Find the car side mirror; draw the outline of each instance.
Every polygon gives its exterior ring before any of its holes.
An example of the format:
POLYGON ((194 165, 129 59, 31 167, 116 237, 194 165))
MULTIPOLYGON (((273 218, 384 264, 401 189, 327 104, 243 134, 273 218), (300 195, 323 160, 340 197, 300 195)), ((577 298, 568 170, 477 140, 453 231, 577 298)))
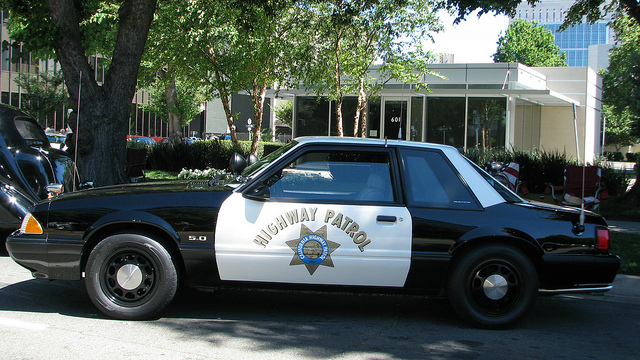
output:
POLYGON ((244 197, 253 200, 260 201, 264 201, 270 198, 270 188, 266 185, 260 185, 256 187, 248 190, 244 195, 244 197))
POLYGON ((248 165, 252 165, 258 162, 259 160, 259 158, 255 155, 252 153, 250 153, 248 159, 248 165))
POLYGON ((233 174, 241 174, 243 170, 247 167, 247 162, 245 158, 241 155, 239 153, 235 153, 231 156, 230 161, 230 172, 233 174))
POLYGON ((48 195, 48 198, 52 198, 57 196, 63 193, 65 187, 61 184, 55 183, 53 183, 46 186, 46 190, 48 195))

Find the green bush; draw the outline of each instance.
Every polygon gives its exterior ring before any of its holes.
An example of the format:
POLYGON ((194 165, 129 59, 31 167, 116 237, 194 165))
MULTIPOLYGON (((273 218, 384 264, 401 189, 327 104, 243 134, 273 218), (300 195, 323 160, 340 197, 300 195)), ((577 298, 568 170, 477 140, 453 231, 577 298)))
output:
MULTIPOLYGON (((148 153, 147 164, 147 169, 170 171, 180 171, 183 169, 197 169, 201 170, 210 169, 226 169, 229 165, 229 160, 234 153, 239 153, 246 158, 250 154, 251 142, 247 141, 240 141, 237 145, 230 141, 224 140, 202 140, 200 141, 195 141, 190 145, 182 143, 174 144, 162 144, 152 147, 148 153)), ((271 143, 261 143, 258 152, 258 157, 262 157, 264 153, 269 153, 280 147, 283 144, 271 143)))
MULTIPOLYGON (((536 151, 532 152, 518 151, 495 150, 485 151, 478 149, 470 149, 464 155, 481 167, 488 161, 514 161, 520 164, 520 171, 519 180, 526 182, 527 187, 531 192, 538 193, 544 192, 548 183, 561 186, 564 182, 564 170, 567 164, 578 164, 575 160, 566 158, 565 154, 558 152, 552 152, 536 151)), ((602 182, 606 187, 610 196, 622 195, 626 189, 628 184, 628 180, 627 175, 608 166, 601 165, 602 169, 602 182)))
POLYGON ((541 151, 527 152, 523 151, 497 150, 496 149, 488 150, 477 149, 473 148, 464 153, 469 159, 481 167, 486 163, 490 161, 511 162, 517 162, 520 166, 520 180, 526 182, 527 188, 532 192, 544 192, 547 182, 558 186, 564 183, 564 169, 568 163, 576 163, 567 160, 565 155, 558 152, 553 152, 549 153, 541 151))

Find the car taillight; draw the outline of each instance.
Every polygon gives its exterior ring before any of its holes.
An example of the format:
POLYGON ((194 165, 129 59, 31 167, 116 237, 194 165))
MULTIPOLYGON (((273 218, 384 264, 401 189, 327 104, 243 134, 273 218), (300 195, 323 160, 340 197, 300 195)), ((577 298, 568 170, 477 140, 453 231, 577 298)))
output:
POLYGON ((596 248, 599 249, 604 250, 608 250, 610 246, 610 231, 607 229, 597 229, 596 232, 596 248))

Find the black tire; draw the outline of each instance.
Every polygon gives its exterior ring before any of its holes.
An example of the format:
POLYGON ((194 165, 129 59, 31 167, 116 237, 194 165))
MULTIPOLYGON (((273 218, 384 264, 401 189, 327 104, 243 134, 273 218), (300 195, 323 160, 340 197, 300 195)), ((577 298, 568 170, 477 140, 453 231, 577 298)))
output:
POLYGON ((519 250, 508 246, 496 245, 478 247, 463 256, 454 266, 448 279, 447 292, 450 304, 456 313, 464 319, 479 327, 488 328, 503 328, 512 325, 522 317, 536 301, 538 289, 538 275, 534 266, 529 258, 519 250))
POLYGON ((88 259, 85 274, 85 285, 89 296, 96 307, 102 312, 111 318, 127 320, 144 320, 155 316, 168 306, 176 294, 179 282, 177 270, 170 253, 157 241, 148 236, 141 234, 134 233, 130 234, 115 234, 104 239, 94 248, 88 259))

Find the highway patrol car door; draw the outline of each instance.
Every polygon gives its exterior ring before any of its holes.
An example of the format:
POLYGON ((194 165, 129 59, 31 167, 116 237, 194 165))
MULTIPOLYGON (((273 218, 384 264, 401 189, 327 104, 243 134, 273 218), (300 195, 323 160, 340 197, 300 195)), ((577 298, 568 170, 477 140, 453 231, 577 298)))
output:
POLYGON ((388 148, 334 148, 330 149, 308 148, 286 164, 267 171, 259 182, 242 193, 234 193, 222 206, 219 214, 215 244, 217 263, 221 280, 293 283, 400 287, 404 285, 410 265, 412 228, 410 215, 407 209, 397 201, 399 197, 394 151, 388 148))

